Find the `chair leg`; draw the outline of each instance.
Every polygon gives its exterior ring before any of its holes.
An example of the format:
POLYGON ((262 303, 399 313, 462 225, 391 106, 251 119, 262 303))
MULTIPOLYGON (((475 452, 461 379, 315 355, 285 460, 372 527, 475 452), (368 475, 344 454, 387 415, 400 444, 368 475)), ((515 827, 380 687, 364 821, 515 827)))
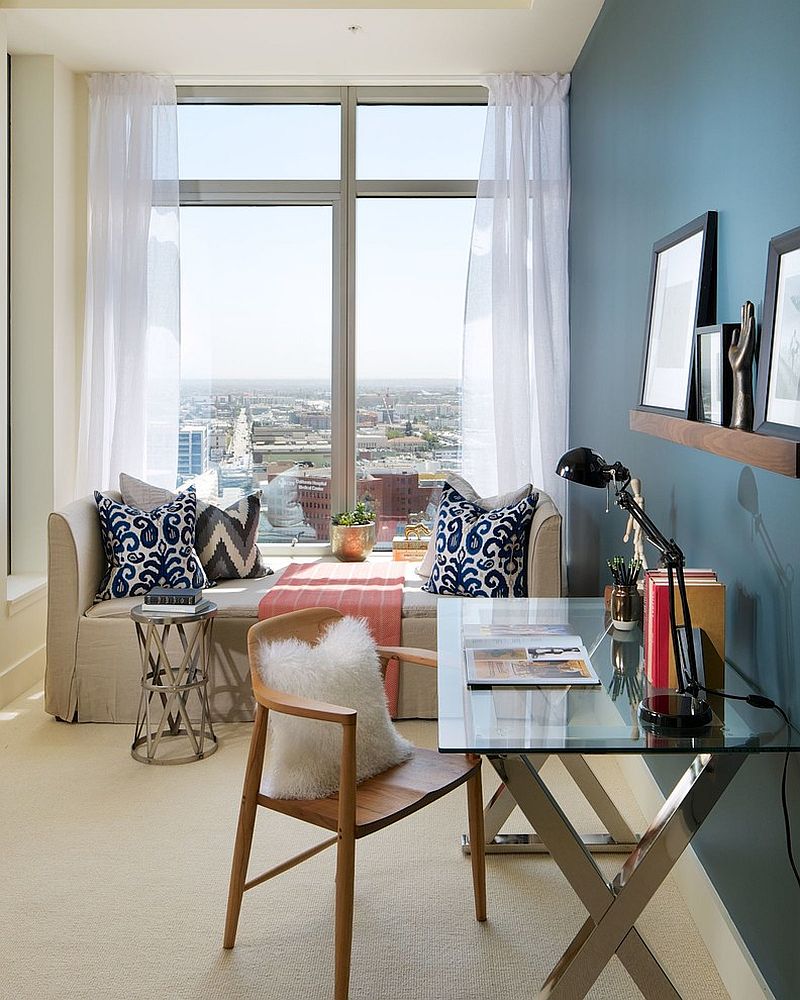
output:
POLYGON ((471 860, 476 917, 477 921, 485 921, 487 917, 485 863, 485 842, 484 819, 481 772, 479 767, 467 783, 470 853, 471 860))
POLYGON ((268 711, 258 704, 251 740, 245 775, 231 870, 223 944, 224 949, 232 949, 234 946, 250 855, 257 808, 257 799, 263 768, 268 711))
POLYGON ((355 839, 353 831, 341 833, 337 849, 335 914, 335 1000, 348 1000, 352 942, 354 894, 355 859, 355 839))

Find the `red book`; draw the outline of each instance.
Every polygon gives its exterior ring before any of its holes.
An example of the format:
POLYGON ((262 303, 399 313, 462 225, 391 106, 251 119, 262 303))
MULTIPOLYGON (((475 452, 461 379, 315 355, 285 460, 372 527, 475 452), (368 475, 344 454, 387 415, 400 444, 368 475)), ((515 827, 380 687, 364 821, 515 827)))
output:
MULTIPOLYGON (((671 676, 674 672, 670 667, 671 632, 670 628, 668 574, 667 570, 648 570, 645 575, 645 609, 644 620, 645 642, 645 672, 649 683, 655 687, 664 688, 675 687, 675 681, 671 676)), ((716 573, 709 569, 685 569, 684 574, 687 584, 687 589, 692 586, 716 582, 716 573)), ((675 588, 676 611, 680 600, 677 585, 675 588)), ((680 623, 683 619, 679 611, 676 619, 680 623)))

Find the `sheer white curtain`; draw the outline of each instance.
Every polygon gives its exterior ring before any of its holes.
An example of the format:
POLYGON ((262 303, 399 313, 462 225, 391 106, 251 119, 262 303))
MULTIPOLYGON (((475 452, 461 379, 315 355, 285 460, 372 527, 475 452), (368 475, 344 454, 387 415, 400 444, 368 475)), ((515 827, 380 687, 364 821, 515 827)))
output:
POLYGON ((116 487, 119 472, 126 472, 166 487, 175 487, 177 468, 180 356, 179 305, 179 217, 176 89, 170 77, 135 74, 91 74, 89 81, 88 245, 83 369, 78 457, 78 484, 81 492, 116 487))
POLYGON ((568 302, 568 229, 570 184, 568 117, 569 76, 510 74, 488 78, 489 101, 468 276, 463 363, 463 406, 462 429, 464 475, 482 495, 509 491, 528 481, 545 489, 563 512, 565 499, 564 481, 555 475, 554 468, 567 443, 569 371, 568 302))

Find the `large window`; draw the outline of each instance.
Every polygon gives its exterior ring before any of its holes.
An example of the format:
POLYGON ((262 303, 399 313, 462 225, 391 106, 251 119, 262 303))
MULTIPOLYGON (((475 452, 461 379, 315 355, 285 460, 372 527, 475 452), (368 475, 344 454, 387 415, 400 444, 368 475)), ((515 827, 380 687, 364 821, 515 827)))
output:
POLYGON ((317 88, 310 90, 187 88, 180 91, 182 366, 179 482, 194 482, 201 494, 229 502, 248 490, 261 489, 264 502, 259 540, 278 544, 327 544, 331 514, 364 497, 377 511, 379 544, 387 545, 412 515, 431 516, 445 474, 460 467, 460 374, 464 298, 474 201, 485 116, 485 98, 482 89, 379 89, 317 88))

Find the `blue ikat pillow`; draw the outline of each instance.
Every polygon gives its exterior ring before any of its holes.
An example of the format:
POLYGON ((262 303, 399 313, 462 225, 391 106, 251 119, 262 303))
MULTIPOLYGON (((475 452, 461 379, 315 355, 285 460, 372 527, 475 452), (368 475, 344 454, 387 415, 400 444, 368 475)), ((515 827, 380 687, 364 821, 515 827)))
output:
POLYGON ((445 482, 438 510, 435 531, 435 557, 431 575, 423 590, 436 595, 496 598, 528 596, 527 568, 530 530, 539 495, 534 493, 513 504, 488 511, 465 498, 449 484, 445 482))
POLYGON ((190 487, 172 500, 146 512, 95 492, 95 499, 99 513, 101 534, 106 560, 106 570, 94 603, 106 600, 147 594, 153 587, 202 588, 208 586, 207 578, 195 551, 196 497, 194 489, 190 487))

